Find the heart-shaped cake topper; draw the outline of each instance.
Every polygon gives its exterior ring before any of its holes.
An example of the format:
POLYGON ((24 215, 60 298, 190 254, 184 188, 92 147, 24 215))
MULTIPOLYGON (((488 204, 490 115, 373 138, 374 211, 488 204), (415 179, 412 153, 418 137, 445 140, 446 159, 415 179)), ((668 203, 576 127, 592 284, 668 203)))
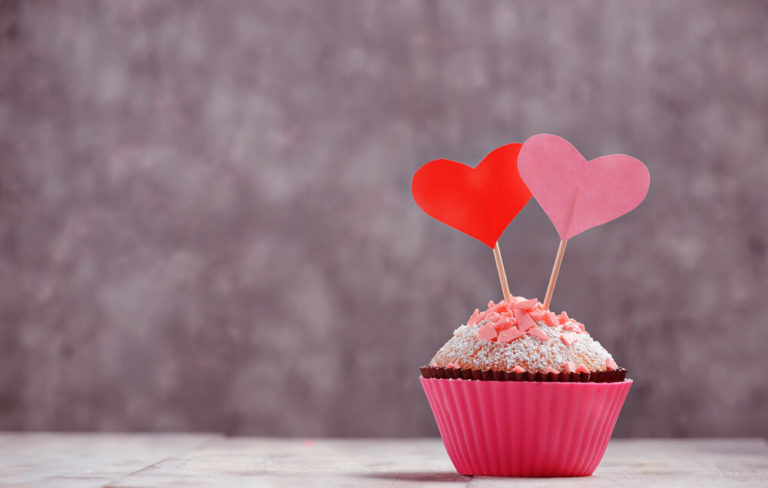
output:
POLYGON ((531 194, 518 173, 517 160, 522 144, 513 143, 496 148, 482 160, 475 168, 453 161, 442 159, 431 161, 420 168, 413 176, 412 191, 415 200, 419 207, 432 217, 481 241, 493 249, 504 230, 530 199, 531 194))
POLYGON ((582 156, 576 148, 563 138, 549 134, 539 134, 531 137, 524 143, 518 158, 518 164, 520 175, 542 208, 554 225, 562 241, 566 241, 577 234, 620 217, 637 207, 646 197, 650 181, 649 171, 642 162, 628 155, 618 154, 604 156, 588 161, 582 156))

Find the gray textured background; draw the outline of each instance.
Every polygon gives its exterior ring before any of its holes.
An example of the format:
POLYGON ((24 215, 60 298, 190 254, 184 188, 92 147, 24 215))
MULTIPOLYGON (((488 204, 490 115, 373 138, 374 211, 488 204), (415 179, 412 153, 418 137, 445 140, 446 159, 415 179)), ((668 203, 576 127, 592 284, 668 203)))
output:
MULTIPOLYGON (((411 174, 427 160, 444 157, 474 164, 495 146, 551 131, 571 140, 588 158, 619 151, 634 155, 651 167, 652 186, 645 204, 628 216, 570 241, 554 303, 585 323, 636 380, 617 428, 618 435, 768 435, 768 268, 768 62, 768 2, 439 2, 435 1, 219 2, 0 1, 0 428, 74 430, 214 430, 240 434, 390 436, 437 434, 416 371, 475 307, 500 296, 491 253, 481 244, 426 217, 410 199, 411 174)), ((557 244, 555 231, 537 205, 531 202, 500 240, 514 293, 542 297, 557 244)))

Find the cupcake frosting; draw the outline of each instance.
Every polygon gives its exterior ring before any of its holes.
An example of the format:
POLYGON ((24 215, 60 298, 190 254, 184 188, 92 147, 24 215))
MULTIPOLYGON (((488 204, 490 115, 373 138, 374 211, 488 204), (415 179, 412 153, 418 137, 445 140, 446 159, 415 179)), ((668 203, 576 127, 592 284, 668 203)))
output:
POLYGON ((429 364, 433 367, 516 372, 549 373, 597 372, 618 369, 612 356, 600 343, 592 338, 581 323, 562 312, 558 315, 545 309, 537 299, 527 299, 523 297, 513 297, 510 302, 489 303, 487 309, 481 313, 477 308, 466 323, 455 330, 451 339, 441 347, 429 364))

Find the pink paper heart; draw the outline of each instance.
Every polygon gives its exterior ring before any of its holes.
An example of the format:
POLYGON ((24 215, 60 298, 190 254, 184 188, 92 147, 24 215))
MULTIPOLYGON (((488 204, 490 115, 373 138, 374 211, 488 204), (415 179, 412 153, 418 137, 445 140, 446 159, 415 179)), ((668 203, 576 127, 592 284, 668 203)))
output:
POLYGON ((531 137, 524 143, 518 158, 518 169, 521 177, 554 225, 563 242, 584 231, 615 219, 636 208, 643 200, 648 192, 650 177, 647 167, 640 161, 628 155, 618 154, 604 156, 588 161, 565 139, 549 134, 539 134, 531 137))

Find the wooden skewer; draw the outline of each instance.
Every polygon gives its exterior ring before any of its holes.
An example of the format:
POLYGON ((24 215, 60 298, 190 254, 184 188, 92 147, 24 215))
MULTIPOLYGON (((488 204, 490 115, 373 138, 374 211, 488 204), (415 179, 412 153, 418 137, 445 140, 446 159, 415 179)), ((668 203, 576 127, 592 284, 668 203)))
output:
POLYGON ((503 293, 504 299, 507 302, 511 302, 511 296, 503 263, 500 249, 498 241, 493 249, 493 252, 500 281, 503 293))
POLYGON ((550 305, 553 293, 558 276, 566 246, 568 240, 561 240, 558 248, 556 257, 546 292, 545 299, 543 305, 545 310, 549 310, 550 305))

